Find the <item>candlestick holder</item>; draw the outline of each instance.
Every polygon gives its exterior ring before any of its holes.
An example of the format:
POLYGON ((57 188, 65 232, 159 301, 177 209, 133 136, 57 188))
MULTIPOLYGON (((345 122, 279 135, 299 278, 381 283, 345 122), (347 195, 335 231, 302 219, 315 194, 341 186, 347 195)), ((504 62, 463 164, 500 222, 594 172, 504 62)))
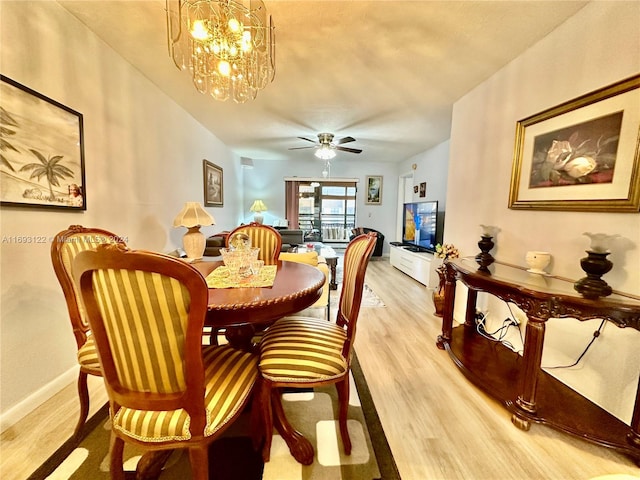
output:
POLYGON ((488 272, 488 266, 492 264, 495 259, 489 252, 495 245, 493 241, 491 236, 485 235, 483 234, 480 241, 478 243, 481 253, 477 254, 475 258, 477 263, 480 265, 479 270, 482 271, 488 272))
POLYGON ((611 261, 606 258, 609 252, 599 252, 588 250, 586 252, 588 256, 581 259, 580 262, 581 267, 587 274, 587 276, 575 282, 574 287, 583 297, 590 299, 595 299, 611 295, 613 289, 600 277, 612 269, 613 265, 611 261))

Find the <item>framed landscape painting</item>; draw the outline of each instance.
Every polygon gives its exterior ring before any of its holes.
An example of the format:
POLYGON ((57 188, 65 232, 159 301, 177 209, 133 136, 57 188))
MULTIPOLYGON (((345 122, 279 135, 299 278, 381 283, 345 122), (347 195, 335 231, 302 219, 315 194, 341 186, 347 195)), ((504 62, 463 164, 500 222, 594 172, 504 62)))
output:
POLYGON ((223 169, 220 167, 206 160, 203 160, 204 195, 204 202, 205 206, 222 207, 223 205, 223 169))
POLYGON ((509 209, 620 212, 640 212, 640 107, 640 74, 549 109, 517 122, 515 147, 509 198, 509 209))
POLYGON ((86 210, 86 192, 84 162, 83 123, 82 114, 0 74, 0 204, 10 206, 63 209, 81 211, 86 210))
POLYGON ((366 176, 366 199, 365 204, 374 205, 381 205, 382 191, 382 176, 366 176))

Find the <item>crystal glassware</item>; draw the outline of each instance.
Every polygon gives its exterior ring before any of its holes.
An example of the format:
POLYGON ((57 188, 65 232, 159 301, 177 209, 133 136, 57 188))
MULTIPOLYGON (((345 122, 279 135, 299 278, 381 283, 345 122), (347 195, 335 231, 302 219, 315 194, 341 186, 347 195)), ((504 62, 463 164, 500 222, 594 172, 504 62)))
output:
POLYGON ((251 262, 250 266, 251 272, 254 275, 259 275, 260 271, 264 265, 264 261, 255 259, 251 262))

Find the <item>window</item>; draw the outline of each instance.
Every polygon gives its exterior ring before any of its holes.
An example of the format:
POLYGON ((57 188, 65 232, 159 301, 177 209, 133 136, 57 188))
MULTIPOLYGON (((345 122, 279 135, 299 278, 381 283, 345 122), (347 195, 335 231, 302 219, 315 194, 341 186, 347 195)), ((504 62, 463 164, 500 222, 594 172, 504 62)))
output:
POLYGON ((356 182, 339 182, 323 181, 313 183, 319 186, 311 186, 312 182, 299 182, 299 196, 298 219, 300 227, 305 231, 305 239, 312 241, 335 242, 348 242, 351 230, 355 225, 356 203, 356 182))

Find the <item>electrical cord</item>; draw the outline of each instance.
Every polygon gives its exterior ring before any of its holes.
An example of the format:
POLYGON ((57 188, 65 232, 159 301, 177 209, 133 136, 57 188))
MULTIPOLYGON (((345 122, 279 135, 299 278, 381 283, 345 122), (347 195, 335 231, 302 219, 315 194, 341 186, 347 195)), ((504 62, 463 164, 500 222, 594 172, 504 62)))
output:
POLYGON ((503 321, 503 325, 493 332, 487 332, 485 326, 486 315, 482 312, 478 312, 476 315, 476 330, 478 334, 487 339, 492 341, 501 343, 512 350, 516 349, 509 341, 504 339, 509 327, 514 326, 518 326, 516 322, 508 318, 503 321))
MULTIPOLYGON (((509 302, 505 302, 515 325, 518 326, 519 324, 515 318, 516 318, 512 311, 511 306, 509 302)), ((521 328, 518 328, 518 331, 522 345, 524 345, 524 339, 521 328)), ((523 352, 523 349, 519 350, 523 352)))
POLYGON ((558 366, 546 367, 542 368, 548 369, 552 369, 569 368, 577 365, 581 360, 594 342, 600 335, 603 327, 607 320, 603 320, 597 330, 593 333, 593 337, 590 341, 586 347, 574 363, 570 365, 558 366))

